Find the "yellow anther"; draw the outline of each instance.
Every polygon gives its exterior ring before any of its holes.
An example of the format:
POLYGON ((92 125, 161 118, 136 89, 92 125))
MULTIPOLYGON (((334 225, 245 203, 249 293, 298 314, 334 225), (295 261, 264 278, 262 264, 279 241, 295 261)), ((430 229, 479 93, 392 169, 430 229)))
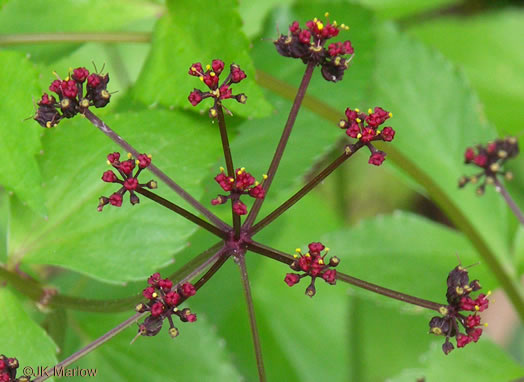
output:
POLYGON ((325 249, 325 253, 329 252, 330 250, 330 248, 326 247, 325 249))
POLYGON ((497 163, 493 163, 492 165, 491 163, 490 169, 491 171, 496 172, 500 170, 500 165, 497 163))
POLYGON ((357 113, 361 111, 357 108, 355 108, 355 112, 357 112, 357 113))
POLYGON ((176 312, 174 313, 178 312, 178 308, 176 307, 174 307, 173 310, 173 312, 176 312))
POLYGON ((348 155, 352 153, 352 151, 350 147, 351 146, 346 146, 345 149, 345 154, 348 155))
POLYGON ((241 175, 242 173, 242 172, 240 169, 238 172, 237 170, 237 175, 241 175))
POLYGON ((440 314, 444 315, 444 316, 448 314, 449 311, 448 310, 446 307, 443 306, 439 308, 439 310, 440 314))
POLYGON ((135 159, 135 164, 138 165, 139 165, 140 161, 137 159, 136 161, 135 159))
POLYGON ((208 63, 206 66, 206 70, 209 70, 211 67, 208 63))
POLYGON ((332 25, 335 27, 337 27, 338 24, 337 21, 333 21, 332 25))
POLYGON ((314 24, 315 23, 319 20, 315 17, 314 19, 313 19, 314 24))
POLYGON ((204 77, 202 76, 200 76, 199 79, 203 82, 204 81, 204 77))
POLYGON ((243 173, 245 171, 245 167, 243 167, 240 169, 243 173))
POLYGON ((493 293, 491 292, 493 291, 489 290, 486 295, 487 298, 489 296, 493 293))
POLYGON ((361 119, 360 118, 356 118, 356 122, 359 123, 361 123, 361 119))
POLYGON ((109 165, 111 165, 111 162, 108 160, 105 162, 109 165))
POLYGON ((150 159, 152 159, 152 154, 147 154, 147 157, 150 159))
POLYGON ((259 181, 255 181, 255 184, 253 185, 257 186, 261 183, 257 182, 259 181))
POLYGON ((470 178, 470 182, 473 184, 476 184, 478 180, 479 179, 475 176, 473 176, 470 178))
POLYGON ((362 134, 360 133, 358 133, 357 137, 359 140, 362 136, 362 134))
POLYGON ((463 287, 462 289, 460 286, 457 286, 456 289, 456 293, 459 295, 465 294, 464 293, 463 287))
POLYGON ((265 181, 268 177, 268 175, 267 174, 263 174, 262 176, 265 181))
POLYGON ((322 265, 323 263, 324 265, 324 261, 321 259, 319 259, 318 262, 318 264, 322 265))
POLYGON ((327 17, 329 17, 329 12, 325 12, 324 16, 327 17))
POLYGON ((69 75, 68 77, 67 75, 64 80, 67 81, 71 80, 70 79, 69 75))
POLYGON ((480 309, 481 308, 477 305, 475 305, 475 311, 479 311, 480 309))
POLYGON ((152 295, 153 299, 154 298, 158 297, 158 295, 155 291, 152 295))
POLYGON ((234 182, 234 178, 231 178, 230 176, 229 181, 230 182, 232 182, 230 183, 234 182))
POLYGON ((297 254, 294 254, 293 256, 295 259, 299 257, 297 254))
POLYGON ((191 69, 192 72, 196 72, 198 70, 196 68, 192 66, 191 69))
POLYGON ((212 118, 213 116, 213 118, 217 116, 217 112, 216 109, 212 108, 214 109, 210 109, 210 114, 212 118))
POLYGON ((47 121, 46 123, 46 127, 49 128, 53 127, 52 126, 51 121, 47 121))
POLYGON ((371 108, 368 109, 368 114, 372 114, 373 112, 371 108))
POLYGON ((441 335, 442 334, 442 330, 440 329, 441 328, 435 327, 431 329, 431 332, 437 335, 441 335))
POLYGON ((376 135, 378 135, 382 132, 379 130, 378 130, 376 131, 376 135))
POLYGON ((388 114, 391 119, 393 116, 393 114, 391 112, 388 114))
POLYGON ((497 154, 499 158, 506 158, 508 154, 505 150, 499 150, 497 154))
POLYGON ((483 326, 488 327, 488 323, 484 323, 483 326))
POLYGON ((220 172, 224 172, 225 171, 224 167, 221 167, 219 168, 220 172))
POLYGON ((317 24, 317 28, 321 31, 322 30, 324 26, 322 22, 318 21, 317 20, 316 26, 317 24))
POLYGON ((133 158, 132 157, 132 153, 127 153, 128 160, 129 159, 133 158))
POLYGON ((312 256, 308 253, 310 252, 307 253, 303 256, 310 257, 312 256))
POLYGON ((298 254, 299 252, 300 254, 301 250, 300 248, 296 248, 295 250, 298 254))
POLYGON ((209 73, 211 77, 214 77, 216 74, 213 72, 211 72, 209 73))

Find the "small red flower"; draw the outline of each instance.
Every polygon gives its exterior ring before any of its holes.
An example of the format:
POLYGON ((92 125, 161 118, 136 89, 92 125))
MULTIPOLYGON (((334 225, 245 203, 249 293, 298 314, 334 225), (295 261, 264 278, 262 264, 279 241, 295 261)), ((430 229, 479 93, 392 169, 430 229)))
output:
MULTIPOLYGON (((229 193, 229 195, 219 195, 211 201, 211 205, 225 204, 230 198, 233 202, 233 212, 238 215, 243 215, 247 214, 247 206, 239 199, 243 195, 248 195, 257 199, 263 199, 265 196, 265 191, 262 183, 257 182, 254 177, 243 168, 237 169, 232 177, 226 175, 223 168, 221 168, 220 173, 215 176, 215 180, 223 190, 229 193)), ((264 175, 263 177, 264 181, 268 177, 264 175)))
POLYGON ((385 159, 385 153, 378 151, 371 155, 368 161, 368 163, 376 166, 380 166, 382 164, 385 159))
POLYGON ((162 327, 164 319, 167 319, 170 325, 169 334, 173 337, 178 336, 178 329, 174 327, 172 316, 178 316, 182 322, 195 322, 198 317, 187 308, 180 310, 176 307, 196 293, 195 287, 189 283, 185 283, 174 288, 171 280, 162 278, 159 273, 155 273, 149 277, 147 281, 150 286, 144 289, 142 294, 148 301, 137 306, 136 310, 141 313, 146 312, 151 312, 150 316, 146 317, 143 323, 139 324, 139 334, 145 336, 153 336, 159 333, 162 327))
POLYGON ((488 308, 489 302, 484 294, 480 294, 476 299, 471 298, 470 294, 481 288, 479 282, 476 280, 470 282, 467 270, 461 266, 456 266, 449 274, 447 280, 447 291, 446 295, 449 306, 441 306, 440 311, 442 317, 436 316, 431 319, 429 324, 431 333, 446 336, 445 342, 442 347, 444 353, 448 354, 455 348, 450 341, 450 337, 456 337, 457 348, 461 348, 472 342, 477 342, 482 333, 481 322, 481 317, 475 312, 480 312, 488 308), (476 313, 467 316, 462 312, 472 312, 476 313), (460 332, 460 325, 464 329, 465 333, 460 332))
POLYGON ((298 283, 300 279, 307 276, 311 276, 311 283, 306 289, 306 295, 312 297, 316 294, 315 281, 316 278, 320 277, 329 284, 334 285, 336 282, 336 272, 333 268, 337 266, 340 262, 338 258, 332 257, 326 265, 325 261, 325 257, 329 249, 319 242, 313 242, 308 245, 309 252, 302 254, 299 248, 296 251, 295 260, 290 264, 290 268, 295 271, 305 272, 301 274, 291 273, 286 274, 284 281, 288 286, 292 286, 298 283))
MULTIPOLYGON (((277 50, 282 56, 301 59, 305 63, 313 63, 321 67, 321 71, 324 78, 328 81, 336 82, 342 80, 345 71, 348 67, 354 53, 354 50, 350 41, 331 43, 326 49, 325 45, 328 40, 338 35, 340 30, 348 30, 349 28, 343 24, 339 25, 335 22, 331 23, 327 20, 324 22, 316 18, 305 23, 307 28, 301 29, 299 23, 295 20, 290 26, 288 35, 281 35, 274 43, 277 50)), ((327 19, 328 15, 326 12, 325 16, 327 19)))
POLYGON ((142 171, 150 165, 152 157, 145 154, 140 154, 136 160, 132 158, 131 154, 127 155, 129 159, 121 162, 119 153, 109 153, 107 157, 107 162, 118 171, 122 179, 119 179, 115 173, 111 170, 105 171, 101 179, 105 182, 121 184, 121 188, 116 192, 112 194, 109 198, 102 196, 99 200, 98 211, 102 211, 103 207, 108 204, 118 207, 122 206, 123 196, 128 191, 130 195, 130 201, 132 205, 139 203, 139 199, 135 192, 137 189, 144 188, 154 189, 158 185, 153 181, 143 184, 139 183, 137 178, 142 171), (137 164, 139 168, 134 175, 132 174, 137 164))
POLYGON ((230 73, 222 83, 220 83, 220 75, 223 71, 225 65, 222 60, 214 59, 211 65, 207 65, 204 71, 201 63, 194 63, 189 69, 188 75, 199 77, 202 82, 209 88, 209 91, 204 92, 196 88, 189 94, 188 99, 192 106, 198 105, 203 99, 210 98, 214 98, 214 104, 209 110, 210 117, 215 118, 218 116, 217 111, 217 106, 221 104, 221 100, 234 98, 238 103, 246 103, 246 96, 243 94, 233 95, 231 85, 239 82, 246 78, 245 72, 241 70, 239 66, 232 64, 230 66, 230 73))
POLYGON ((111 94, 107 91, 107 84, 109 81, 109 75, 102 76, 98 74, 93 74, 89 75, 89 71, 84 67, 74 69, 72 73, 64 80, 58 79, 53 81, 49 87, 49 90, 58 96, 58 103, 54 97, 49 97, 45 92, 38 104, 39 106, 34 118, 41 126, 48 128, 54 127, 64 118, 73 118, 77 113, 82 113, 91 106, 102 107, 109 103, 111 94), (87 78, 87 83, 84 90, 84 84, 87 78))
POLYGON ((458 184, 460 188, 471 182, 472 184, 478 183, 480 179, 484 178, 484 180, 477 188, 477 195, 484 195, 486 185, 490 184, 494 184, 497 176, 502 175, 508 180, 512 179, 512 173, 503 171, 502 167, 507 160, 516 157, 519 152, 518 142, 516 138, 512 137, 498 139, 485 145, 478 145, 474 148, 468 147, 464 154, 464 163, 471 164, 482 169, 482 172, 476 175, 468 177, 461 177, 458 184))

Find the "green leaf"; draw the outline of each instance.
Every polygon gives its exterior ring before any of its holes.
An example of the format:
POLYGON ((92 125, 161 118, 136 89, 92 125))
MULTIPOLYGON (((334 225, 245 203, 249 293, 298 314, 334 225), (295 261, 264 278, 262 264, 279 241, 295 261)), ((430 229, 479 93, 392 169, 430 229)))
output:
MULTIPOLYGON (((147 1, 141 0, 116 0, 112 1, 96 0, 77 1, 73 0, 50 1, 42 0, 32 0, 30 6, 24 0, 10 0, 2 9, 0 13, 0 33, 7 34, 24 34, 31 33, 38 34, 47 33, 66 34, 70 32, 95 33, 120 31, 124 30, 141 31, 147 31, 151 29, 148 23, 142 23, 143 19, 151 18, 163 9, 147 1)), ((80 46, 80 44, 70 43, 61 43, 59 44, 33 44, 10 47, 24 53, 30 52, 32 59, 49 62, 69 53, 80 46)))
POLYGON ((424 12, 438 11, 438 8, 444 8, 447 6, 451 6, 456 3, 459 3, 459 0, 435 0, 431 1, 409 0, 356 0, 360 3, 367 6, 375 11, 381 18, 390 19, 394 19, 411 16, 416 17, 416 14, 424 12))
POLYGON ((522 131, 521 107, 524 101, 524 51, 516 48, 522 41, 521 37, 524 33, 524 11, 513 8, 494 12, 484 12, 474 16, 465 18, 444 18, 416 25, 410 29, 411 33, 430 45, 437 48, 447 57, 460 65, 465 71, 473 86, 478 92, 488 118, 494 123, 501 134, 516 134, 522 131))
MULTIPOLYGON (((224 106, 241 116, 259 117, 268 115, 271 109, 254 81, 255 77, 254 67, 248 53, 249 43, 241 30, 241 20, 237 13, 234 0, 228 0, 218 3, 199 0, 188 3, 170 2, 170 12, 159 21, 154 33, 152 49, 134 90, 134 95, 147 105, 160 103, 170 107, 182 107, 186 109, 194 109, 186 99, 193 88, 200 88, 205 92, 205 87, 198 78, 188 75, 189 67, 196 62, 201 62, 204 66, 211 63, 212 59, 222 59, 226 65, 223 75, 224 79, 229 70, 229 64, 236 63, 247 73, 247 79, 231 87, 234 94, 245 93, 248 98, 246 105, 238 104, 234 99, 224 102, 224 106)), ((206 111, 213 105, 205 99, 196 109, 206 111)))
POLYGON ((497 275, 499 282, 506 283, 512 271, 509 265, 509 234, 506 222, 507 209, 503 201, 493 188, 488 188, 482 198, 476 197, 472 186, 458 190, 457 181, 461 175, 475 173, 475 169, 463 164, 463 153, 467 147, 479 142, 486 142, 496 137, 496 132, 486 122, 479 109, 478 101, 464 79, 443 57, 402 35, 389 25, 380 30, 378 49, 380 53, 375 81, 377 103, 393 113, 395 117, 390 121, 397 134, 392 144, 380 145, 397 164, 424 186, 430 195, 448 215, 457 226, 469 236, 487 263, 497 275))
MULTIPOLYGON (((185 381, 203 381, 207 380, 220 381, 237 381, 242 378, 223 344, 223 340, 218 337, 215 330, 203 313, 196 312, 199 319, 194 323, 182 323, 175 317, 175 326, 180 330, 180 335, 173 340, 167 333, 168 321, 164 322, 164 327, 156 337, 141 337, 133 344, 129 344, 137 332, 137 328, 134 324, 98 349, 76 363, 79 367, 96 369, 101 380, 122 381, 138 380, 143 381, 160 380, 185 381)), ((71 341, 66 353, 75 351, 101 335, 129 317, 129 313, 114 315, 75 314, 75 327, 77 334, 83 339, 81 344, 71 341)), ((85 378, 75 377, 70 380, 84 380, 85 378)))
POLYGON ((390 380, 393 382, 411 382, 419 378, 424 377, 426 382, 460 380, 460 381, 491 382, 496 380, 505 381, 513 381, 519 379, 522 375, 523 369, 502 350, 488 339, 482 337, 478 343, 473 343, 469 345, 464 349, 456 349, 448 355, 444 355, 441 348, 443 342, 434 342, 430 347, 429 351, 420 358, 420 367, 403 371, 400 375, 390 380))
MULTIPOLYGON (((193 224, 142 196, 140 205, 130 206, 126 195, 122 208, 106 206, 102 213, 97 212, 98 197, 102 195, 108 196, 120 188, 100 180, 102 173, 107 170, 106 154, 120 149, 85 120, 79 118, 73 121, 65 121, 56 129, 49 130, 44 140, 44 154, 41 158, 44 177, 46 181, 45 192, 50 219, 44 221, 26 213, 18 206, 14 206, 9 252, 13 263, 21 260, 25 263, 51 264, 65 267, 101 280, 120 282, 145 278, 160 267, 173 261, 173 255, 184 246, 188 237, 196 228, 193 224)), ((153 154, 153 162, 196 198, 201 194, 200 181, 208 172, 201 170, 208 168, 215 161, 218 154, 218 132, 210 126, 197 122, 197 118, 173 112, 157 110, 149 111, 116 113, 105 119, 110 126, 129 141, 139 151, 153 154)), ((174 193, 160 182, 158 193, 173 201, 174 193)), ((153 178, 147 170, 138 178, 145 183, 153 178)))
MULTIPOLYGON (((466 237, 461 233, 417 215, 399 211, 391 215, 364 220, 355 226, 324 235, 323 240, 330 249, 332 254, 337 256, 342 260, 337 270, 379 285, 422 298, 441 303, 445 303, 446 280, 448 273, 460 262, 465 266, 476 263, 476 252, 466 237), (419 278, 424 279, 423 285, 417 279, 419 278)), ((495 281, 488 267, 484 263, 470 269, 471 279, 478 279, 487 290, 494 287, 495 281)), ((373 296, 381 301, 386 301, 385 297, 363 291, 368 298, 373 296)))
POLYGON ((238 10, 243 22, 242 28, 247 37, 252 38, 261 32, 263 25, 265 19, 272 9, 278 6, 288 5, 292 4, 295 0, 254 0, 248 1, 242 0, 244 1, 239 1, 238 10))
POLYGON ((35 156, 41 149, 40 136, 44 130, 35 128, 35 122, 29 121, 24 123, 24 119, 31 118, 34 112, 30 96, 38 94, 37 81, 37 72, 28 59, 17 53, 4 51, 0 53, 0 68, 6 77, 14 80, 4 81, 0 84, 0 91, 7 96, 7 101, 0 104, 0 112, 2 116, 0 123, 0 154, 4 159, 0 176, 0 184, 10 191, 15 193, 23 202, 40 214, 45 214, 44 202, 41 189, 42 180, 35 156))
POLYGON ((32 319, 25 311, 20 300, 7 288, 0 288, 0 308, 4 313, 0 330, 0 342, 1 344, 0 353, 8 357, 13 357, 18 359, 20 366, 18 370, 18 377, 22 376, 25 367, 31 367, 36 374, 39 367, 53 367, 57 362, 55 355, 57 348, 53 341, 41 327, 35 323, 32 319))

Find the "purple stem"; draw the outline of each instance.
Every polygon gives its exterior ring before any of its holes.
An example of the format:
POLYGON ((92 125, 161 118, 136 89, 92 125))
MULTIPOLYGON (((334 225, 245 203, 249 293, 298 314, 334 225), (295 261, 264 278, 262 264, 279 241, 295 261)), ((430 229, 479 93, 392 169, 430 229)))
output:
MULTIPOLYGON (((316 64, 310 62, 307 66, 287 120, 281 137, 271 163, 267 175, 267 179, 263 182, 263 187, 267 194, 277 170, 284 151, 296 119, 297 115, 313 73, 316 64)), ((256 200, 248 215, 244 224, 245 229, 249 229, 253 223, 262 205, 265 198, 263 199, 256 199, 256 200)))
POLYGON ((501 194, 508 205, 521 224, 524 225, 524 216, 519 208, 506 189, 502 184, 497 177, 494 177, 494 183, 496 187, 496 190, 501 194))
MULTIPOLYGON (((181 187, 153 164, 152 164, 147 168, 192 206, 206 217, 219 228, 225 231, 232 228, 220 219, 195 199, 181 187)), ((106 135, 126 151, 132 153, 136 158, 140 154, 129 144, 104 123, 104 122, 95 115, 89 110, 89 109, 84 112, 85 117, 94 125, 106 135)))

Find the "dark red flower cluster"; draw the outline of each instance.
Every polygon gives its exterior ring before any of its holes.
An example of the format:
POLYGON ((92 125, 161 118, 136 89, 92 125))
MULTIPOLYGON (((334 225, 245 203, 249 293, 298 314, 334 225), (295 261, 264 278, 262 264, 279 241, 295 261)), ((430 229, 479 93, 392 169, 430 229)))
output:
MULTIPOLYGON (((315 18, 305 23, 307 28, 301 29, 298 21, 294 21, 289 28, 289 35, 281 35, 274 43, 279 54, 286 57, 299 58, 306 64, 311 62, 322 67, 321 71, 324 78, 329 81, 336 82, 342 80, 344 73, 348 66, 354 52, 353 48, 350 41, 331 43, 326 49, 325 45, 326 41, 337 36, 340 30, 347 30, 350 28, 343 24, 339 25, 335 22, 331 23, 329 21, 323 22, 315 18), (352 55, 348 58, 345 58, 346 55, 352 55)), ((325 13, 326 19, 329 15, 325 13)))
POLYGON ((151 155, 139 154, 135 160, 129 152, 128 159, 124 161, 120 162, 120 153, 117 152, 108 154, 107 159, 107 163, 113 166, 119 173, 123 179, 118 178, 116 174, 111 170, 104 172, 101 179, 105 182, 112 183, 117 183, 123 186, 109 197, 102 196, 99 200, 98 211, 102 211, 103 207, 108 204, 118 207, 122 206, 123 196, 126 192, 130 192, 130 201, 132 205, 139 203, 139 199, 134 191, 144 187, 151 189, 157 188, 157 183, 152 180, 144 184, 139 183, 137 179, 142 170, 148 167, 151 162, 151 155), (134 167, 139 167, 134 175, 133 174, 134 167))
POLYGON ((179 305, 190 297, 196 294, 196 288, 190 283, 185 283, 173 288, 173 283, 168 279, 162 279, 160 273, 155 273, 148 278, 149 287, 145 288, 142 293, 144 297, 149 301, 144 304, 139 304, 136 308, 137 312, 143 313, 147 311, 151 313, 139 326, 139 335, 148 336, 153 336, 159 333, 162 327, 164 319, 167 319, 170 326, 169 333, 172 338, 176 337, 180 333, 174 325, 172 317, 173 314, 179 317, 182 322, 195 322, 198 318, 189 308, 177 309, 179 305))
POLYGON ((381 130, 379 128, 386 120, 392 117, 391 113, 379 107, 375 107, 374 110, 369 109, 367 114, 362 112, 358 109, 353 109, 347 108, 345 112, 346 118, 339 122, 339 127, 346 130, 346 134, 352 138, 356 138, 370 149, 371 153, 368 163, 373 165, 380 166, 385 159, 386 153, 378 150, 373 147, 370 142, 378 140, 389 142, 393 140, 395 135, 395 130, 389 126, 385 127, 381 130))
POLYGON ((302 254, 300 248, 297 248, 294 261, 290 264, 290 268, 296 271, 302 271, 302 274, 292 273, 286 274, 284 281, 288 286, 292 286, 298 283, 303 277, 310 276, 311 278, 311 283, 306 289, 305 294, 312 298, 316 294, 315 281, 317 277, 321 277, 327 284, 335 285, 336 281, 336 270, 332 269, 338 265, 340 261, 337 257, 331 257, 328 263, 326 265, 325 258, 329 250, 321 242, 313 242, 308 245, 309 252, 302 254), (322 255, 322 250, 325 253, 322 255))
MULTIPOLYGON (((215 180, 225 192, 229 192, 229 195, 219 195, 210 202, 214 205, 224 204, 230 199, 232 200, 234 213, 238 215, 243 215, 247 214, 247 206, 239 199, 243 195, 248 195, 256 199, 263 199, 265 196, 265 191, 263 187, 263 183, 258 182, 250 173, 246 172, 245 168, 240 168, 235 171, 234 177, 230 177, 225 174, 224 168, 220 168, 220 173, 215 178, 215 180)), ((267 175, 263 175, 264 181, 267 177, 267 175)))
POLYGON ((48 89, 58 95, 58 101, 51 95, 44 93, 37 106, 39 106, 34 118, 41 126, 48 128, 54 127, 64 118, 72 118, 78 113, 82 113, 91 106, 98 108, 103 107, 109 103, 111 95, 107 90, 107 85, 109 81, 108 73, 103 76, 99 74, 95 73, 90 74, 86 68, 81 67, 73 70, 73 73, 69 75, 63 80, 58 79, 53 81, 48 89), (84 82, 86 85, 84 94, 84 82))
POLYGON ((465 163, 474 165, 483 169, 481 173, 468 177, 462 177, 458 180, 460 189, 470 182, 474 184, 478 183, 480 179, 485 176, 485 180, 477 189, 477 194, 481 195, 484 194, 486 184, 493 184, 497 175, 503 175, 507 180, 511 180, 513 176, 511 172, 503 172, 502 167, 506 160, 516 157, 519 153, 518 140, 514 137, 509 137, 502 139, 498 139, 485 145, 478 145, 474 148, 470 147, 465 150, 465 163))
POLYGON ((0 356, 0 382, 30 382, 30 376, 22 376, 16 379, 17 370, 19 367, 19 361, 15 358, 9 358, 2 354, 0 356))
POLYGON ((188 99, 190 103, 194 106, 198 105, 204 98, 214 98, 214 105, 209 110, 209 114, 211 118, 217 118, 217 113, 216 106, 223 100, 233 98, 240 103, 245 103, 247 98, 243 93, 237 95, 233 95, 230 86, 235 83, 239 83, 246 78, 246 74, 237 64, 230 64, 230 73, 221 84, 219 78, 224 68, 224 62, 218 59, 214 59, 211 65, 207 65, 205 72, 200 62, 193 64, 189 69, 188 75, 199 77, 202 82, 208 86, 209 91, 203 92, 196 88, 189 94, 188 99))
POLYGON ((445 342, 442 347, 444 353, 449 354, 454 348, 453 344, 449 341, 450 337, 456 337, 457 348, 461 348, 472 342, 477 342, 483 331, 481 327, 481 318, 477 313, 483 311, 488 308, 489 302, 487 298, 490 294, 479 294, 476 299, 471 298, 469 294, 482 288, 477 280, 469 282, 469 278, 467 270, 461 266, 456 266, 449 274, 447 280, 447 291, 446 296, 449 305, 440 309, 442 317, 438 316, 433 317, 429 323, 431 333, 446 336, 445 342), (465 332, 461 334, 459 324, 464 328, 465 332), (460 312, 474 312, 468 315, 460 312))

